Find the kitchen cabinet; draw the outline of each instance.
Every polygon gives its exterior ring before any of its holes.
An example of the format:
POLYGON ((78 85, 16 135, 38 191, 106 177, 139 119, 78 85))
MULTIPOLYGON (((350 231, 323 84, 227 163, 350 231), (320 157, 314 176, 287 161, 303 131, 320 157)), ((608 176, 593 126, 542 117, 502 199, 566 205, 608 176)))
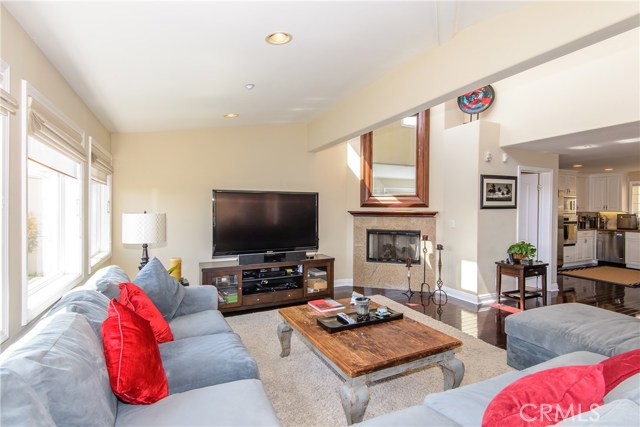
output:
POLYGON ((607 175, 590 175, 589 180, 589 201, 590 210, 595 211, 622 211, 622 177, 618 175, 605 174, 607 175))
POLYGON ((563 251, 563 264, 570 264, 576 262, 576 246, 564 246, 563 251))
POLYGON ((587 262, 589 263, 595 261, 595 245, 596 239, 595 230, 591 230, 587 231, 578 231, 576 240, 575 253, 575 262, 587 262))
POLYGON ((559 189, 560 193, 564 196, 576 196, 576 173, 559 172, 559 189))
POLYGON ((625 232, 625 263, 627 268, 631 268, 640 269, 640 233, 636 232, 625 232))
POLYGON ((576 200, 577 204, 576 209, 579 212, 589 211, 589 203, 588 180, 588 176, 578 174, 576 177, 576 200))

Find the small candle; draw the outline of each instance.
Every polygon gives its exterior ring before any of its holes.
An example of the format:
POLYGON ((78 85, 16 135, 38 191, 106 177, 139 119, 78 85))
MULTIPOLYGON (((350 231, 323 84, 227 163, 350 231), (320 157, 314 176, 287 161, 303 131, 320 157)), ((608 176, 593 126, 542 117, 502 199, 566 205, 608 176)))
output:
POLYGON ((410 268, 412 264, 412 260, 411 257, 407 257, 406 266, 408 268, 410 268))

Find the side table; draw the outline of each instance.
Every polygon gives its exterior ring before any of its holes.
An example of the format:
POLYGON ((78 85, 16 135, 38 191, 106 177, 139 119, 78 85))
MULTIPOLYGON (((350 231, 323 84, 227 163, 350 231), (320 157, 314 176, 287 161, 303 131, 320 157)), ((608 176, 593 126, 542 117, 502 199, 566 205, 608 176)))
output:
POLYGON ((519 300, 519 308, 525 311, 525 299, 542 297, 543 306, 547 306, 547 269, 548 263, 514 264, 504 261, 496 261, 497 268, 496 275, 496 302, 500 303, 501 296, 519 300), (502 275, 504 275, 517 278, 518 286, 518 290, 501 293, 501 287, 502 275), (542 279, 542 292, 536 291, 526 291, 525 286, 526 278, 531 277, 538 277, 540 275, 542 279))

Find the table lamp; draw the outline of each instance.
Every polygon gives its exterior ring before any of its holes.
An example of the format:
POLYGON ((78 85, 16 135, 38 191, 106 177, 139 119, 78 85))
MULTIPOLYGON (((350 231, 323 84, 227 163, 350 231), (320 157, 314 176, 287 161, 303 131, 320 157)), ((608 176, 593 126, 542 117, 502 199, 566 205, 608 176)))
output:
POLYGON ((142 213, 123 213, 122 220, 122 244, 142 244, 143 250, 139 269, 143 268, 149 260, 148 253, 148 244, 164 243, 166 240, 166 214, 162 213, 161 214, 149 213, 146 212, 142 213))

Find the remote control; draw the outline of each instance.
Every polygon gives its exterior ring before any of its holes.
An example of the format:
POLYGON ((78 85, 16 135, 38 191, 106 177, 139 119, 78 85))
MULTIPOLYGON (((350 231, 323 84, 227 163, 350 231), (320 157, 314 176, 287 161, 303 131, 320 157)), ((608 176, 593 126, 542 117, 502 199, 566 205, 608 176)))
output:
POLYGON ((339 322, 345 324, 352 324, 356 323, 356 321, 344 313, 338 313, 336 317, 339 322))

